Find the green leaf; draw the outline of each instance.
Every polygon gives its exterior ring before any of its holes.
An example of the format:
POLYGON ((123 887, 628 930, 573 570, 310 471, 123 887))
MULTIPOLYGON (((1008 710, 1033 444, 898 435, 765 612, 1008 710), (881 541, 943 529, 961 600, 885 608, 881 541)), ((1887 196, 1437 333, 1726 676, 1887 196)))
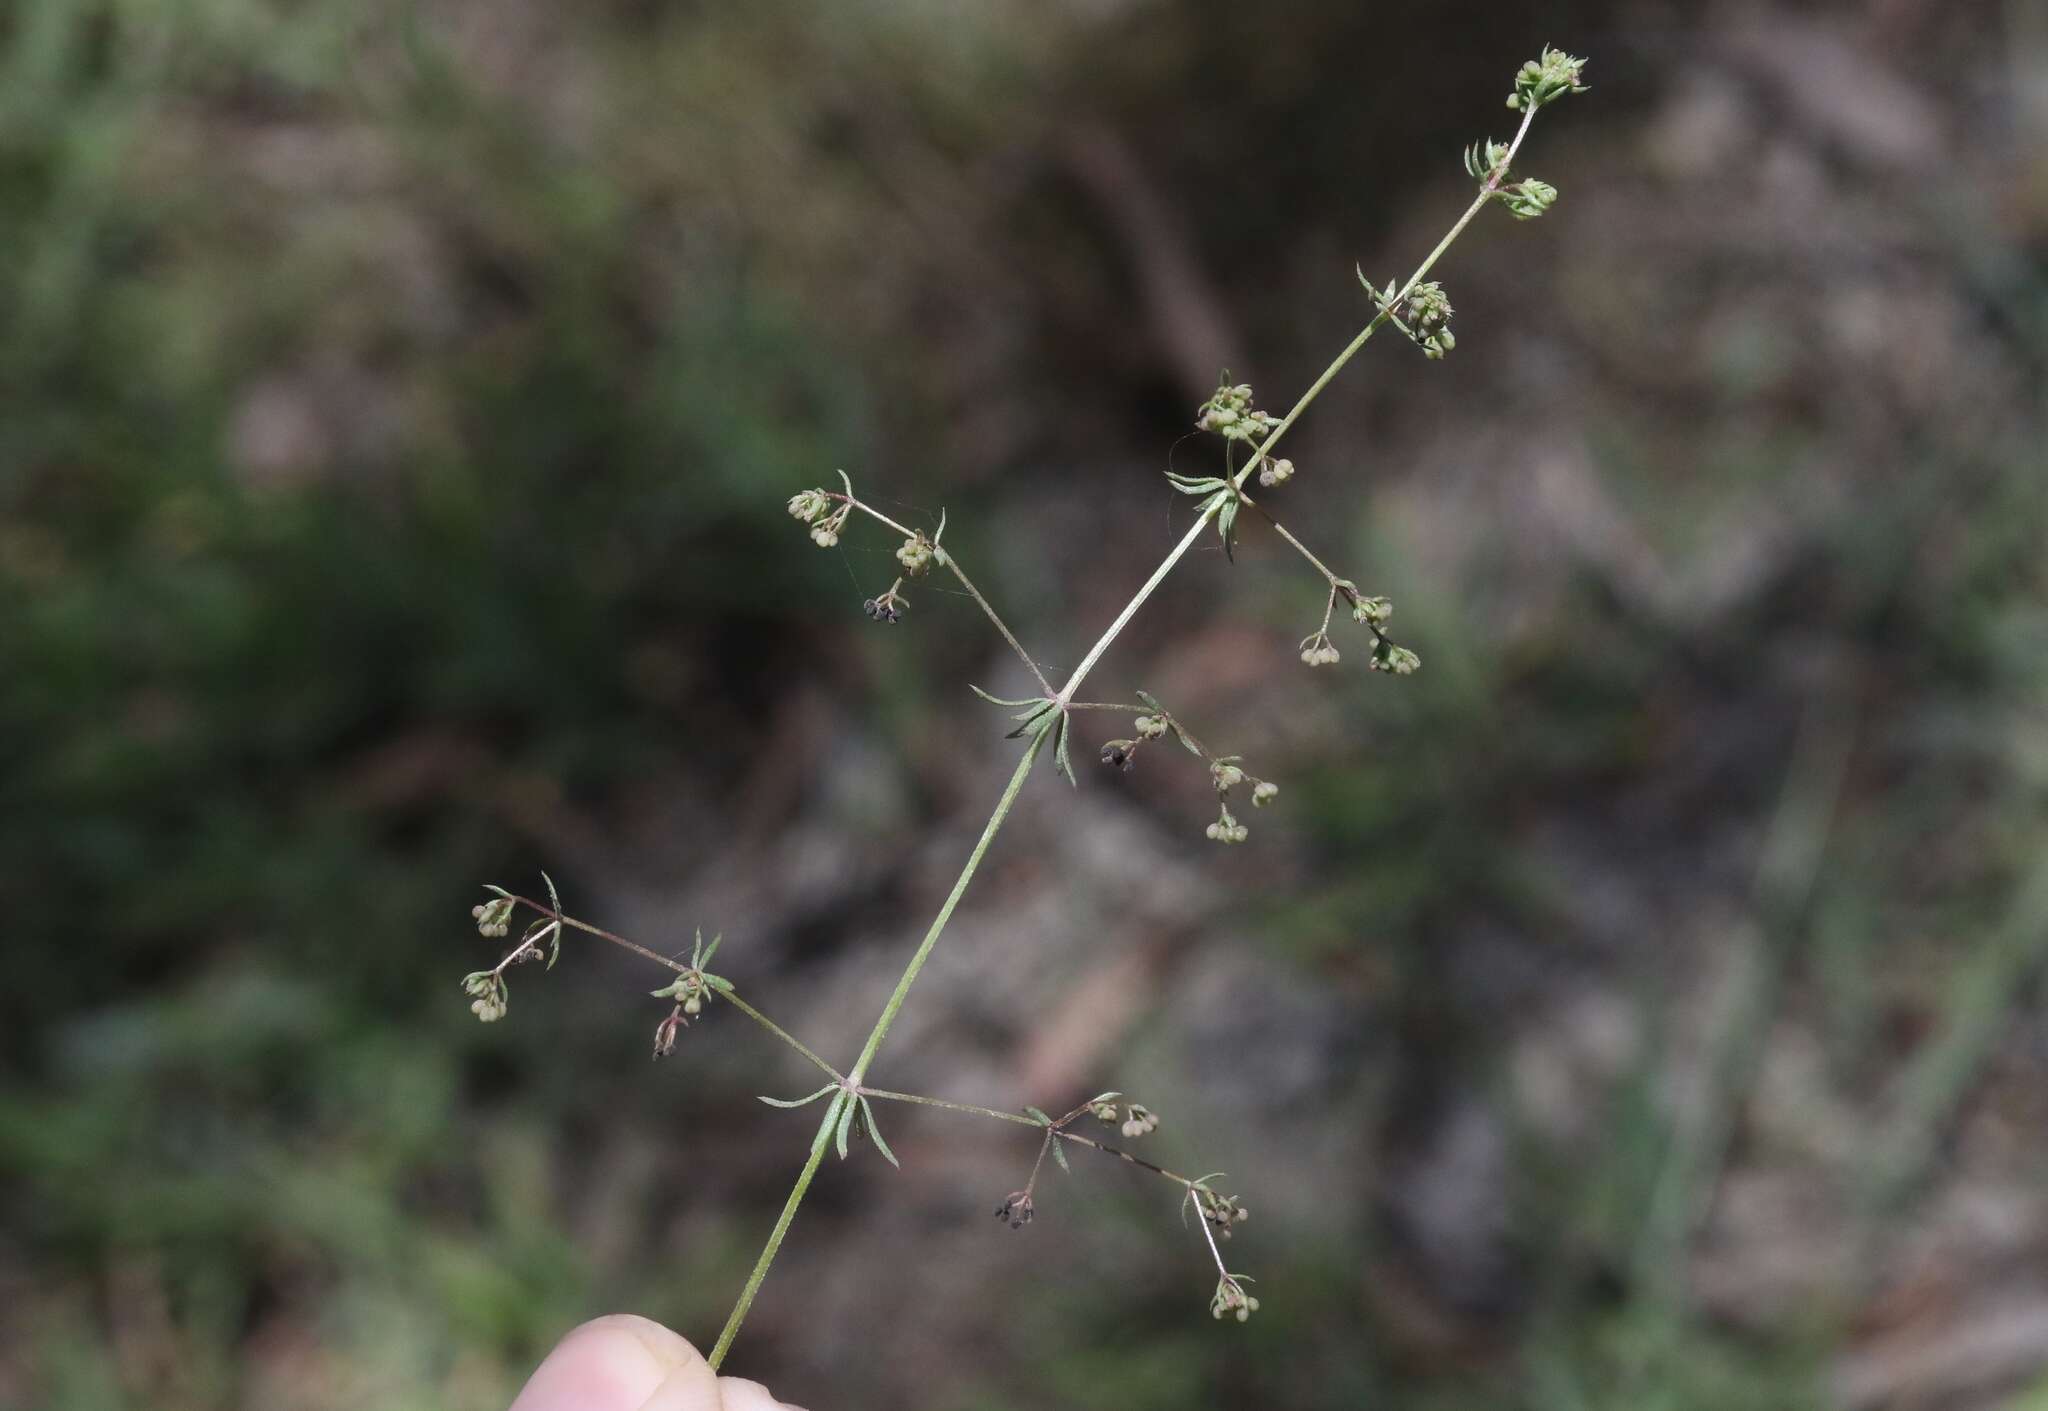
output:
POLYGON ((1072 1174, 1070 1165, 1064 1149, 1065 1145, 1064 1141, 1055 1136, 1052 1142, 1052 1151, 1055 1158, 1062 1171, 1068 1175, 1072 1174))
POLYGON ((702 976, 707 985, 722 992, 730 994, 735 990, 732 982, 724 977, 706 973, 702 976))
POLYGON ((1038 1108, 1026 1105, 1022 1110, 1043 1126, 1049 1127, 1053 1125, 1052 1120, 1047 1113, 1038 1108))
POLYGON ((1066 712, 1061 712, 1061 717, 1057 726, 1056 745, 1056 766, 1068 779, 1071 786, 1077 788, 1078 784, 1073 770, 1069 753, 1069 738, 1072 732, 1071 719, 1066 712))
POLYGON ((1032 705, 1043 698, 1025 698, 1013 700, 995 697, 991 694, 970 683, 970 689, 987 702, 1001 706, 1014 707, 1032 705))
MULTIPOLYGON (((702 955, 695 963, 696 967, 701 969, 702 965, 710 963, 722 941, 722 933, 716 935, 708 947, 704 949, 702 955)), ((698 935, 701 937, 701 930, 698 935)))
POLYGON ((1049 719, 1049 713, 1055 711, 1054 702, 1045 699, 1036 710, 1028 711, 1017 717, 1024 722, 1004 737, 1013 740, 1028 734, 1041 734, 1049 719))
POLYGON ((543 870, 542 875, 549 893, 554 912, 555 927, 551 942, 551 952, 546 968, 552 969, 558 958, 563 929, 562 922, 562 909, 555 885, 547 873, 543 870))
POLYGON ((1217 477, 1190 477, 1167 472, 1166 477, 1175 489, 1181 493, 1189 495, 1202 495, 1227 488, 1227 482, 1217 477))
POLYGON ((1101 1093, 1091 1099, 1087 1105, 1092 1106, 1124 1096, 1121 1092, 1112 1090, 1101 1093))
POLYGON ((1228 560, 1234 563, 1234 525, 1241 503, 1235 495, 1231 495, 1226 501, 1218 514, 1217 525, 1220 538, 1228 560))
POLYGON ((516 901, 514 894, 494 884, 484 884, 486 890, 503 899, 516 901))
POLYGON ((783 1100, 762 1096, 757 1099, 770 1106, 786 1109, 797 1108, 807 1105, 828 1093, 839 1091, 838 1083, 829 1083, 807 1096, 794 1100, 783 1100))
POLYGON ((860 1100, 860 1106, 868 1134, 873 1140, 878 1151, 889 1161, 891 1165, 900 1169, 900 1163, 882 1137, 877 1126, 872 1109, 866 1097, 862 1096, 860 1100))
POLYGON ((846 1101, 840 1111, 836 1133, 836 1145, 839 1158, 843 1161, 849 1156, 848 1141, 857 1106, 851 1101, 846 1101))

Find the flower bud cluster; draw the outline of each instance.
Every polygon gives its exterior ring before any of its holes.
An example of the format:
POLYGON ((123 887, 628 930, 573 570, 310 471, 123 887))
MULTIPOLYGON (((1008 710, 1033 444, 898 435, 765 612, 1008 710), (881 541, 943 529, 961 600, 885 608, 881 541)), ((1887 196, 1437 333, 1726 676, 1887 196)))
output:
POLYGON ((516 904, 508 897, 499 897, 472 908, 472 916, 475 920, 480 934, 490 938, 502 938, 508 934, 508 922, 516 904))
POLYGON ((1542 181, 1531 178, 1502 189, 1498 194, 1516 220, 1536 219, 1546 213, 1556 201, 1558 194, 1556 188, 1542 181))
POLYGON ((934 547, 921 530, 904 541, 895 554, 908 575, 920 577, 934 560, 934 547))
POLYGON ((1319 630, 1299 643, 1299 656, 1304 663, 1312 667, 1337 664, 1342 656, 1330 641, 1326 630, 1319 630))
POLYGON ((1465 155, 1465 169, 1472 178, 1483 181, 1495 174, 1507 160, 1509 153, 1508 145, 1489 139, 1468 148, 1465 155))
POLYGON ((1383 637, 1376 640, 1370 664, 1372 669, 1400 676, 1412 675, 1421 666, 1419 656, 1411 649, 1397 645, 1383 637))
POLYGON ((1124 1137, 1133 1139, 1147 1135, 1156 1130, 1160 1121, 1156 1113, 1139 1103, 1118 1103, 1119 1094, 1109 1093, 1089 1104, 1089 1114, 1107 1125, 1116 1126, 1124 1137))
POLYGON ((1352 615, 1355 622, 1376 628, 1384 626, 1391 618, 1393 606, 1390 600, 1384 597, 1359 597, 1353 601, 1352 615))
POLYGON ((1415 286, 1409 293, 1406 301, 1408 337, 1421 347, 1427 358, 1440 359, 1455 347, 1455 339, 1448 326, 1454 310, 1440 283, 1429 281, 1415 286))
POLYGON ((1253 389, 1247 384, 1230 385, 1226 379, 1198 410, 1197 429, 1217 433, 1230 440, 1253 443, 1263 440, 1280 419, 1253 407, 1253 389))
POLYGON ((484 1023, 491 1023, 503 1018, 507 1012, 509 1004, 509 989, 500 973, 494 970, 470 973, 462 982, 464 992, 472 997, 471 1011, 484 1023))
POLYGON ((1197 1187, 1197 1202, 1202 1214, 1214 1228, 1218 1239, 1230 1239, 1233 1226, 1249 1219, 1249 1211, 1238 1198, 1219 1194, 1204 1187, 1197 1187))
POLYGON ((1262 458, 1258 479, 1262 487, 1273 488, 1286 482, 1294 476, 1295 468, 1291 460, 1286 458, 1262 458))
POLYGON ((1517 111, 1544 106, 1563 96, 1588 91, 1581 78, 1586 60, 1546 46, 1538 59, 1526 62, 1516 76, 1513 91, 1506 101, 1506 107, 1517 111))
POLYGON ((1230 811, 1226 798, 1231 790, 1247 782, 1252 783, 1252 802, 1255 808, 1263 808, 1275 800, 1280 792, 1278 785, 1251 775, 1241 767, 1241 756, 1226 756, 1211 761, 1210 769, 1212 786, 1219 797, 1219 818, 1206 827, 1205 834, 1210 840, 1228 844, 1244 843, 1250 832, 1230 811))
POLYGON ((794 495, 788 502, 789 513, 800 522, 810 525, 810 537, 819 547, 830 548, 836 545, 852 508, 850 500, 833 511, 831 496, 821 489, 809 489, 794 495))
POLYGON ((1248 1294, 1241 1286, 1239 1277, 1225 1274, 1219 1281, 1211 1306, 1212 1317, 1220 1320, 1229 1314, 1241 1323, 1247 1321, 1251 1313, 1257 1311, 1260 1305, 1257 1298, 1248 1294))
POLYGON ((1211 840, 1226 844, 1240 844, 1248 839, 1248 829, 1232 815, 1226 803, 1219 806, 1219 819, 1208 825, 1204 834, 1211 840))

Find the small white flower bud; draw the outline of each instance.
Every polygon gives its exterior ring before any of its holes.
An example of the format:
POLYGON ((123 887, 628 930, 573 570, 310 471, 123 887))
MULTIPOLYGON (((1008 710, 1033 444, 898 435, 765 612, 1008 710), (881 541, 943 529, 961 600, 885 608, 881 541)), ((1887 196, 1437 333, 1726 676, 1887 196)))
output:
POLYGON ((1255 807, 1264 807, 1275 799, 1279 792, 1279 786, 1271 781, 1260 780, 1254 787, 1252 798, 1255 807))

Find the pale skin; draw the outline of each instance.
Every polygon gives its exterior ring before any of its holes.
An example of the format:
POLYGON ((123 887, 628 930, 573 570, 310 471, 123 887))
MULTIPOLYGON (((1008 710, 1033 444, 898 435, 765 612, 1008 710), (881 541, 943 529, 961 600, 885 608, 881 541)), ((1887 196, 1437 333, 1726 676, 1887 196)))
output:
POLYGON ((513 1402, 510 1411, 801 1411, 777 1399, 759 1382, 716 1374, 695 1347, 667 1327, 635 1315, 609 1315, 581 1325, 568 1333, 536 1370, 513 1402))

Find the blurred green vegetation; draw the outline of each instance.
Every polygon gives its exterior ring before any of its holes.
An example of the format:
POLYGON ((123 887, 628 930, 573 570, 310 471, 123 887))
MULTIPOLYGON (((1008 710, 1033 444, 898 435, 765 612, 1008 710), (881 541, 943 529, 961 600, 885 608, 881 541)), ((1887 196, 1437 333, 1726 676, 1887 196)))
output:
MULTIPOLYGON (((1623 6, 1564 6, 1556 35, 1407 6, 1428 56, 1384 87, 1358 81, 1358 46, 1382 21, 1324 6, 545 8, 38 0, 0 15, 0 899, 13 936, 0 994, 0 1400, 62 1409, 496 1405, 569 1323, 605 1306, 713 1327, 750 1255, 782 1153, 713 1154, 759 1078, 726 1056, 656 1090, 600 996, 616 975, 515 987, 513 1025, 470 1022, 454 984, 479 953, 459 925, 481 879, 512 880, 563 853, 658 877, 730 825, 800 691, 916 781, 915 820, 959 786, 937 695, 987 659, 949 640, 857 637, 858 574, 886 559, 809 553, 782 501, 837 464, 990 561, 1034 639, 1070 645, 1161 511, 1151 473, 1186 419, 1172 371, 1109 335, 1141 284, 1072 176, 1025 157, 1071 137, 1068 121, 1126 130, 1182 201, 1228 313, 1269 362, 1312 370, 1352 311, 1326 306, 1330 231, 1392 243, 1409 234, 1397 198, 1451 174, 1502 79, 1537 41, 1594 26, 1619 132, 1648 111, 1672 60, 1661 26, 1623 6)), ((1766 317, 1802 270, 1707 230, 1691 265, 1622 260, 1586 225, 1522 256, 1477 240, 1471 319, 1448 392, 1403 365, 1355 395, 1411 451, 1498 399, 1580 429, 1593 474, 1666 563, 1703 560, 1752 499, 1780 500, 1790 542, 1713 610, 1476 509, 1468 481, 1421 505, 1373 467, 1356 499, 1313 500, 1423 651, 1425 671, 1394 685, 1363 673, 1267 685, 1257 669, 1205 705, 1292 756, 1293 860, 1254 873, 1227 924, 1256 928, 1259 955, 1339 1005, 1354 1060, 1315 1114, 1357 1137, 1357 1187, 1253 1227, 1260 1276, 1286 1289, 1241 1336, 1219 1338, 1182 1283, 1151 1271, 1097 1271, 996 1306, 997 1351, 933 1369, 956 1403, 1011 1406, 1393 1405, 1538 1411, 1814 1407, 1861 1337, 1907 1317, 1878 1304, 1891 1240, 1941 1179, 1972 1170, 1964 1122, 2026 1127, 2048 937, 2039 212, 1937 220, 1931 244, 1860 252, 1941 282, 1981 360, 1927 407, 1766 317), (1819 1181, 1854 1213, 1845 1265, 1747 1321, 1693 1287, 1691 1253, 1729 1170, 1774 1150, 1763 1055, 1790 1029, 1816 1034, 1828 1119, 1869 1123, 1819 1181), (1459 1093, 1507 1116, 1500 1196, 1476 1276, 1387 1214, 1459 1093), (1577 1125, 1560 1136, 1519 1088, 1509 1017, 1582 988, 1628 1016, 1626 1060, 1569 1070, 1577 1125), (1699 332, 1718 298, 1756 296, 1760 321, 1699 332), (1539 355, 1503 288, 1550 314, 1539 355), (1293 738, 1275 701, 1325 691, 1293 738)), ((1302 615, 1289 588, 1258 580, 1234 604, 1203 563, 1172 624, 1204 640, 1302 615)), ((1576 149, 1564 202, 1658 205, 1617 139, 1576 149)), ((894 1373, 822 1366, 773 1341, 800 1401, 865 1405, 894 1373)), ((2040 1175, 2039 1136, 1997 1137, 2000 1172, 2040 1175)), ((856 1198, 820 1195, 816 1238, 860 1227, 856 1198)), ((1894 202, 1880 179, 1842 180, 1874 224, 1894 202)), ((1125 1196, 1078 1217, 1089 1241, 1115 1239, 1125 1196)))

